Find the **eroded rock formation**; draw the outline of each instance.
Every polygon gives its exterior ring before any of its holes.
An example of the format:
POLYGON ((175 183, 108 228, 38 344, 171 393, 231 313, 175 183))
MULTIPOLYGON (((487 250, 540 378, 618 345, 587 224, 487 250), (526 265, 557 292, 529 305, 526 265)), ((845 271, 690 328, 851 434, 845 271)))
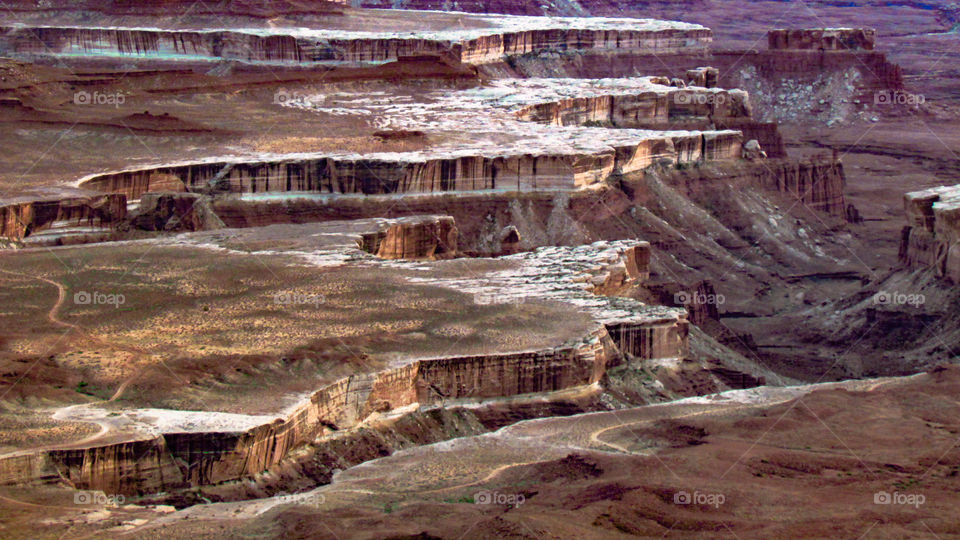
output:
POLYGON ((130 220, 133 225, 140 229, 152 231, 196 231, 223 228, 224 224, 215 213, 206 197, 198 193, 156 192, 143 193, 140 199, 140 205, 130 220))
POLYGON ((454 257, 457 253, 458 232, 454 219, 448 216, 439 216, 434 218, 405 219, 401 218, 387 228, 376 232, 364 234, 361 243, 363 250, 385 259, 415 259, 428 258, 433 259, 454 257))
POLYGON ((689 163, 704 160, 737 160, 741 153, 741 134, 735 130, 658 136, 643 131, 634 138, 628 132, 623 143, 615 139, 606 150, 579 154, 453 155, 416 153, 361 157, 334 157, 323 155, 296 155, 286 159, 259 161, 236 160, 165 166, 95 175, 82 181, 82 187, 105 192, 119 192, 134 200, 152 189, 153 178, 177 177, 192 191, 207 191, 215 180, 217 190, 237 193, 304 192, 346 194, 387 194, 487 190, 573 189, 601 182, 614 172, 625 173, 643 169, 655 163, 689 163))
POLYGON ((295 31, 272 29, 217 29, 203 30, 132 27, 97 27, 44 25, 39 27, 8 26, 0 29, 0 49, 10 54, 37 56, 125 57, 158 60, 225 60, 274 63, 379 63, 423 55, 448 57, 457 62, 479 64, 498 61, 506 57, 550 51, 580 51, 584 50, 665 53, 686 51, 693 53, 704 49, 712 39, 710 30, 698 25, 634 19, 591 19, 503 16, 471 17, 474 27, 436 31, 403 32, 356 30, 299 29, 295 31))
POLYGON ((53 228, 68 230, 80 227, 111 228, 122 221, 126 214, 126 196, 118 193, 110 194, 97 193, 81 190, 54 190, 55 192, 45 192, 7 199, 0 202, 0 236, 12 240, 21 240, 37 232, 53 228))
POLYGON ((830 29, 779 29, 768 32, 768 45, 770 50, 786 50, 793 49, 831 51, 842 50, 873 50, 876 38, 876 30, 868 28, 832 28, 830 29))
POLYGON ((960 186, 944 186, 907 194, 903 197, 908 224, 903 230, 900 251, 901 261, 910 266, 920 266, 932 268, 938 276, 947 278, 954 283, 960 283, 960 186))

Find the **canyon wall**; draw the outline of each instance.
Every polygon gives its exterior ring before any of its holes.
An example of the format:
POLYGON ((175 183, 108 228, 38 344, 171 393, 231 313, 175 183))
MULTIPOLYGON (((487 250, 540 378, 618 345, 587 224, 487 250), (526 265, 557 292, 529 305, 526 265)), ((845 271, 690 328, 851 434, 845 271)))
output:
POLYGON ((189 432, 167 433, 151 438, 87 448, 42 451, 0 459, 0 484, 63 480, 76 488, 101 490, 113 494, 140 495, 220 483, 256 475, 278 464, 292 449, 312 442, 320 436, 353 427, 371 414, 395 410, 415 403, 423 407, 453 399, 503 397, 542 393, 593 384, 604 378, 607 368, 622 363, 624 352, 641 359, 664 357, 675 358, 687 355, 687 321, 678 317, 602 325, 577 344, 537 351, 419 360, 377 373, 359 374, 342 379, 314 393, 306 403, 284 418, 241 432, 189 432))
MULTIPOLYGON (((685 78, 688 70, 694 70, 707 64, 719 69, 718 85, 725 88, 743 88, 755 96, 774 96, 781 91, 791 90, 784 81, 795 81, 812 87, 811 92, 823 91, 824 78, 837 74, 856 73, 857 77, 849 81, 852 87, 849 97, 844 94, 844 99, 873 103, 875 92, 904 90, 904 82, 901 67, 888 61, 884 53, 865 50, 835 50, 831 51, 792 49, 781 50, 711 51, 700 54, 661 54, 625 53, 618 55, 614 63, 586 52, 577 58, 557 57, 546 58, 530 57, 519 57, 508 63, 487 64, 481 67, 481 72, 490 77, 569 77, 595 79, 618 77, 625 73, 631 73, 637 76, 660 76, 667 74, 672 77, 685 78)), ((765 115, 758 114, 758 103, 753 103, 754 117, 760 119, 765 115)), ((799 101, 791 104, 794 108, 803 109, 799 101)), ((823 98, 838 98, 824 93, 823 98)))
POLYGON ((873 50, 876 39, 876 30, 867 28, 849 28, 843 29, 837 28, 835 29, 779 29, 768 32, 768 49, 773 50, 802 49, 807 50, 873 50))
POLYGON ((161 60, 222 60, 275 63, 378 63, 395 61, 401 58, 427 55, 448 57, 457 62, 476 64, 498 61, 505 57, 551 51, 628 51, 653 53, 703 50, 711 41, 711 31, 705 28, 692 29, 670 28, 646 30, 571 28, 500 29, 495 27, 483 30, 409 33, 334 31, 308 30, 295 34, 267 29, 237 30, 222 29, 197 31, 144 28, 24 27, 0 27, 0 50, 6 55, 108 57, 112 56, 161 60), (471 37, 478 32, 490 34, 471 37))
POLYGON ((660 129, 680 129, 687 124, 694 129, 707 129, 711 119, 749 117, 749 106, 747 93, 737 90, 713 90, 692 88, 678 89, 665 93, 653 91, 643 93, 571 98, 554 102, 540 103, 524 107, 516 113, 520 120, 533 121, 556 126, 584 125, 591 122, 600 123, 622 128, 660 129))
POLYGON ((19 241, 38 231, 54 228, 87 227, 111 228, 126 217, 126 196, 119 193, 113 194, 92 194, 88 195, 68 194, 53 198, 28 196, 0 201, 0 237, 19 241))
POLYGON ((842 162, 826 157, 815 157, 808 160, 774 159, 766 159, 759 163, 741 163, 736 167, 731 167, 719 173, 713 170, 702 169, 675 171, 668 172, 662 176, 670 184, 689 196, 694 197, 701 187, 720 177, 729 185, 758 188, 784 193, 808 207, 846 219, 848 214, 844 195, 845 177, 842 162))
POLYGON ((742 143, 740 132, 722 131, 678 135, 671 137, 653 138, 621 145, 600 153, 496 156, 479 155, 434 157, 412 154, 408 157, 371 158, 341 158, 318 156, 270 161, 224 161, 175 165, 94 175, 80 182, 82 187, 103 192, 124 193, 131 201, 152 190, 155 179, 177 177, 190 191, 211 191, 241 193, 298 192, 349 194, 388 194, 488 190, 574 189, 601 182, 614 172, 626 173, 647 167, 655 162, 688 163, 703 160, 739 159, 742 143))
POLYGON ((908 225, 903 230, 900 249, 900 260, 909 266, 933 268, 937 276, 942 277, 954 283, 960 283, 960 186, 945 186, 905 194, 904 201, 908 225))

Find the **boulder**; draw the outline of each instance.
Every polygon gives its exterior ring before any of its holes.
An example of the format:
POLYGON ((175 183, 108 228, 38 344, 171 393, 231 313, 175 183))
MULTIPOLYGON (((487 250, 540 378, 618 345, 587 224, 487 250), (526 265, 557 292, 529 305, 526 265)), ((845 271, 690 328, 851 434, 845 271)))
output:
POLYGON ((743 146, 742 157, 747 160, 754 161, 767 158, 767 154, 762 149, 760 144, 755 138, 746 142, 743 146))

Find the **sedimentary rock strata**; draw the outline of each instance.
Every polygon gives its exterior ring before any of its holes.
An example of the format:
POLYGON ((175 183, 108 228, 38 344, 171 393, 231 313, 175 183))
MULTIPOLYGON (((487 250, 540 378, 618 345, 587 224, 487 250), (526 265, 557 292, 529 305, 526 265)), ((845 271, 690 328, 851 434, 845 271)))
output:
POLYGON ((118 193, 100 193, 84 190, 55 189, 26 194, 22 196, 0 200, 0 236, 12 240, 22 240, 32 234, 49 229, 56 229, 63 232, 80 229, 109 229, 122 221, 126 214, 126 196, 118 193))
MULTIPOLYGON (((463 15, 470 25, 415 32, 309 28, 289 29, 261 28, 213 29, 137 27, 53 26, 24 27, 11 25, 1 29, 0 49, 9 54, 89 58, 110 57, 161 60, 226 60, 283 64, 338 63, 381 63, 405 57, 428 55, 447 56, 458 62, 477 64, 499 61, 505 57, 550 51, 656 52, 665 53, 702 50, 711 40, 711 31, 698 25, 638 19, 564 18, 463 15)), ((389 12, 384 12, 383 26, 389 27, 389 12)))
POLYGON ((575 148, 580 139, 586 144, 590 136, 604 135, 603 130, 580 129, 570 133, 576 136, 567 153, 531 153, 511 148, 499 149, 485 155, 482 149, 424 153, 342 156, 300 154, 253 161, 241 157, 209 162, 163 166, 96 175, 79 181, 81 187, 106 192, 121 192, 133 200, 152 190, 151 181, 157 174, 177 176, 191 191, 222 191, 251 194, 278 192, 305 192, 339 194, 391 194, 488 190, 574 189, 600 183, 615 171, 625 173, 645 168, 654 163, 690 163, 703 160, 738 160, 741 153, 741 134, 735 131, 658 133, 636 130, 619 132, 608 141, 594 140, 583 151, 575 148))
MULTIPOLYGON (((745 189, 765 189, 786 194, 791 199, 808 207, 840 217, 847 217, 848 207, 844 194, 846 179, 842 162, 828 157, 814 157, 806 160, 774 159, 762 160, 758 163, 742 164, 721 173, 725 181, 735 186, 741 186, 745 189)), ((703 188, 703 184, 712 180, 718 180, 717 171, 686 170, 671 172, 664 175, 669 182, 683 192, 693 196, 703 188)))
POLYGON ((362 249, 381 258, 390 259, 447 258, 455 256, 457 252, 458 231, 454 219, 446 216, 428 220, 418 220, 400 219, 386 228, 373 233, 365 233, 362 239, 362 249))
POLYGON ((960 283, 960 186, 943 186, 922 191, 909 193, 904 196, 904 203, 908 224, 903 231, 900 250, 900 257, 903 262, 912 266, 931 267, 938 276, 944 277, 955 283, 960 283))
POLYGON ((831 51, 842 50, 873 50, 876 37, 876 30, 868 28, 826 28, 824 29, 779 29, 768 32, 768 45, 771 50, 788 50, 793 49, 831 51))

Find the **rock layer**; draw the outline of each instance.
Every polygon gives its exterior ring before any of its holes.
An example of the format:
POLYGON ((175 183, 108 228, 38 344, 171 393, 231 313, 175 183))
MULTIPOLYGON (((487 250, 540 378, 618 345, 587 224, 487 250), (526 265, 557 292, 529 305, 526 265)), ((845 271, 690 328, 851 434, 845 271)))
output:
POLYGON ((286 159, 247 161, 239 158, 228 161, 181 164, 95 175, 79 182, 85 188, 105 192, 119 192, 134 200, 152 189, 152 178, 178 177, 191 191, 227 191, 235 193, 306 192, 340 194, 390 194, 486 190, 574 189, 601 182, 614 172, 626 173, 645 168, 654 163, 689 163, 704 160, 734 160, 740 158, 742 141, 739 131, 718 131, 714 132, 678 132, 674 135, 637 135, 637 141, 620 143, 596 153, 566 154, 514 154, 462 155, 437 153, 429 154, 412 153, 341 157, 321 155, 294 155, 286 159))
POLYGON ((118 193, 107 194, 78 190, 66 190, 65 192, 32 194, 0 201, 0 237, 19 241, 37 232, 53 228, 68 230, 77 227, 111 228, 122 221, 126 215, 126 196, 118 193))
MULTIPOLYGON (((429 55, 447 57, 457 62, 476 64, 498 61, 506 57, 553 51, 580 51, 672 53, 701 51, 709 44, 712 35, 709 29, 696 25, 635 19, 569 18, 486 16, 471 18, 471 23, 482 23, 487 26, 436 31, 406 32, 296 28, 274 28, 166 29, 146 27, 41 26, 35 27, 12 26, 0 27, 0 49, 8 54, 92 58, 137 58, 168 61, 175 60, 238 61, 289 64, 330 63, 383 63, 406 57, 429 55)), ((389 18, 384 16, 383 26, 390 28, 389 18)))
POLYGON ((900 249, 900 260, 910 266, 928 267, 933 269, 937 276, 943 277, 954 283, 960 283, 960 186, 944 186, 917 192, 907 193, 904 198, 905 208, 908 224, 903 230, 900 249))
POLYGON ((783 50, 794 49, 827 51, 844 50, 873 50, 876 38, 876 30, 867 28, 833 28, 831 29, 779 29, 768 32, 768 47, 772 50, 783 50))
POLYGON ((454 257, 457 253, 458 232, 454 219, 448 216, 440 216, 429 220, 419 219, 401 219, 387 228, 377 232, 364 234, 361 242, 363 250, 385 259, 413 259, 428 258, 433 259, 454 257))

